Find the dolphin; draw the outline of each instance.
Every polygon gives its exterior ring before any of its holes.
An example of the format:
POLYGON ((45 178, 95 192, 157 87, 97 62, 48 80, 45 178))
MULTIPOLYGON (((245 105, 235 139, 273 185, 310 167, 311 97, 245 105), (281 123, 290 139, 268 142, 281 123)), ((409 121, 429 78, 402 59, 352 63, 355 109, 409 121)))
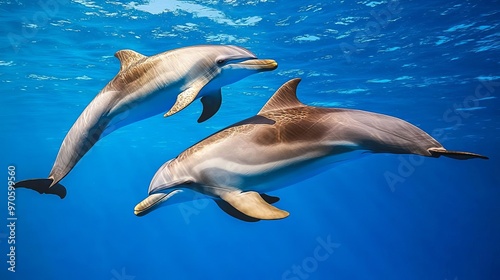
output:
POLYGON ((215 45, 201 45, 175 49, 149 57, 131 50, 121 50, 115 53, 121 64, 119 72, 97 95, 83 111, 64 138, 51 171, 47 179, 36 179, 21 181, 15 184, 15 187, 26 187, 42 193, 52 193, 64 198, 67 190, 59 183, 96 142, 119 128, 132 123, 163 113, 165 117, 177 113, 198 98, 202 98, 203 110, 197 122, 202 122, 210 118, 218 111, 222 101, 221 87, 238 81, 250 75, 260 72, 277 69, 276 61, 269 59, 259 59, 249 50, 237 46, 215 45))
POLYGON ((395 117, 365 111, 333 108, 323 108, 304 105, 297 99, 296 92, 300 79, 293 79, 281 86, 260 111, 257 115, 230 126, 197 143, 163 165, 155 174, 149 186, 149 196, 135 207, 134 214, 142 216, 161 206, 207 197, 214 199, 221 209, 232 216, 245 221, 281 219, 287 217, 290 213, 270 205, 280 199, 266 194, 266 193, 300 181, 329 169, 336 163, 356 158, 361 155, 373 153, 413 154, 429 157, 444 156, 457 159, 488 158, 474 153, 447 150, 436 140, 416 126, 395 117))

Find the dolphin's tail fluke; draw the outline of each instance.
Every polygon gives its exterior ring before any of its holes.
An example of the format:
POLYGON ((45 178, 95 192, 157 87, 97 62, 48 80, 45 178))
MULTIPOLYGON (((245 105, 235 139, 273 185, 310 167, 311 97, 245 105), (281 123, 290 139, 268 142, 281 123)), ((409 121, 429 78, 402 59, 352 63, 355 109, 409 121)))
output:
POLYGON ((449 157, 455 159, 463 160, 470 159, 474 158, 489 159, 488 157, 478 154, 468 152, 456 151, 450 151, 443 148, 429 148, 428 151, 431 152, 432 156, 437 157, 442 156, 449 157))
POLYGON ((26 180, 15 183, 14 188, 26 188, 34 190, 42 194, 53 194, 59 196, 62 200, 66 196, 67 192, 65 187, 58 183, 52 186, 51 185, 53 181, 52 179, 29 179, 31 180, 26 180))

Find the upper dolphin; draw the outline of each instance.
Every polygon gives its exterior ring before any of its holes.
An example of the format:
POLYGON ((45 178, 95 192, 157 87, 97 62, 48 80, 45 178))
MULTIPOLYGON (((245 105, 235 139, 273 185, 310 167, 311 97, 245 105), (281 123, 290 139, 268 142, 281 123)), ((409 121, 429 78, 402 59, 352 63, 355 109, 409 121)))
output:
POLYGON ((70 129, 63 141, 48 179, 39 179, 27 180, 16 183, 15 187, 24 187, 34 189, 41 193, 54 193, 63 198, 67 191, 58 182, 68 174, 76 164, 97 141, 121 127, 161 113, 169 116, 183 109, 196 99, 201 98, 203 110, 198 122, 206 121, 217 112, 221 104, 221 87, 238 81, 252 74, 277 69, 277 63, 270 59, 259 59, 250 51, 241 47, 220 45, 201 45, 175 49, 149 57, 130 50, 121 50, 115 53, 121 64, 119 72, 97 95, 84 110, 70 129))
POLYGON ((326 170, 334 163, 355 158, 361 154, 374 153, 415 154, 430 157, 444 156, 458 159, 487 158, 478 154, 446 150, 439 142, 417 127, 403 120, 390 116, 357 110, 313 107, 302 104, 296 97, 296 89, 300 79, 293 79, 285 84, 274 94, 257 115, 226 128, 205 139, 184 151, 180 155, 164 164, 156 173, 149 186, 149 196, 137 205, 134 210, 135 214, 141 216, 156 208, 166 201, 165 205, 200 198, 194 191, 205 195, 215 200, 224 211, 237 218, 248 221, 255 221, 261 219, 280 219, 288 216, 288 212, 279 209, 269 204, 276 202, 278 198, 269 196, 265 193, 297 182, 326 170))

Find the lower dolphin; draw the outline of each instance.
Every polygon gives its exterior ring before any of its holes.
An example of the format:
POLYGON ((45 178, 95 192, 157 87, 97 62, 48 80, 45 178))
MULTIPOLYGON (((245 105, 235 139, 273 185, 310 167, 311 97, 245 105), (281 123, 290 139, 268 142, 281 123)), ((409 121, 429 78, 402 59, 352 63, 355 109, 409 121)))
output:
POLYGON ((474 153, 447 150, 439 142, 417 127, 403 120, 390 116, 357 110, 313 107, 302 104, 296 97, 296 88, 301 79, 293 79, 284 84, 271 98, 257 115, 226 128, 201 141, 166 163, 157 171, 149 186, 149 196, 135 207, 134 213, 140 217, 161 206, 189 200, 200 196, 192 193, 197 192, 215 200, 222 210, 236 218, 247 221, 255 221, 263 219, 282 219, 290 214, 271 205, 279 199, 264 193, 281 188, 329 169, 335 163, 355 158, 359 154, 374 153, 415 154, 430 157, 444 156, 457 159, 488 158, 474 153))
POLYGON ((84 110, 64 138, 53 166, 47 179, 35 179, 16 182, 15 187, 29 188, 39 192, 55 194, 64 199, 67 190, 59 183, 73 168, 77 163, 93 146, 97 141, 121 127, 161 113, 169 116, 183 109, 196 99, 201 98, 203 110, 198 122, 206 121, 217 112, 221 104, 221 87, 238 81, 252 74, 276 69, 278 63, 269 59, 259 59, 251 52, 241 47, 220 45, 202 45, 176 49, 148 57, 131 50, 120 50, 115 55, 121 62, 120 71, 101 91, 84 110))

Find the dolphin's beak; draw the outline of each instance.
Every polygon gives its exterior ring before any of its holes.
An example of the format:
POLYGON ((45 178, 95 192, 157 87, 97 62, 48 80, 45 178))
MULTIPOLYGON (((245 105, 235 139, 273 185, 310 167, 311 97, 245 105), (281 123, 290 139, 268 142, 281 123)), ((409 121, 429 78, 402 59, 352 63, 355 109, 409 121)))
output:
POLYGON ((278 66, 277 62, 275 60, 269 59, 250 59, 238 63, 237 65, 243 68, 250 70, 255 70, 260 72, 265 71, 270 71, 275 70, 278 66))

